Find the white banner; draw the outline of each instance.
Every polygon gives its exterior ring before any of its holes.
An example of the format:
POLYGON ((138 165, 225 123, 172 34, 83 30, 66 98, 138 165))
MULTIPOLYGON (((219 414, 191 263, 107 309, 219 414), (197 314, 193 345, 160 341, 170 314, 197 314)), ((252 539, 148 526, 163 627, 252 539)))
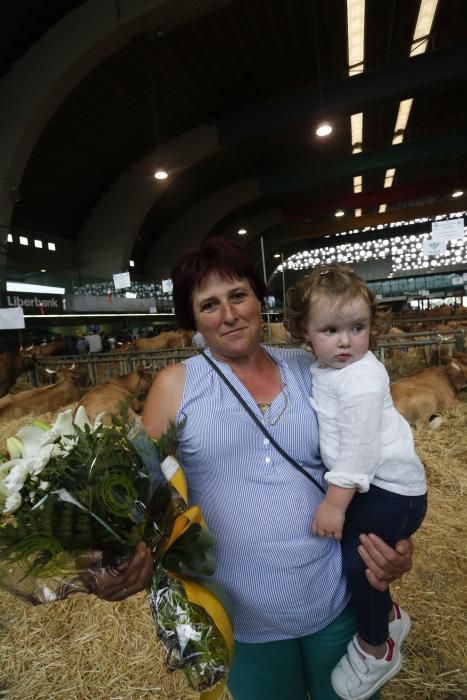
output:
POLYGON ((431 256, 446 252, 447 241, 445 240, 428 239, 423 241, 423 254, 426 256, 431 256))
POLYGON ((123 289, 131 287, 131 283, 130 276, 129 272, 119 273, 113 274, 113 280, 116 291, 118 289, 123 289))
POLYGON ((464 237, 464 218, 451 219, 453 220, 432 222, 432 240, 446 241, 453 240, 462 240, 464 237))
POLYGON ((165 279, 167 280, 162 280, 162 292, 165 293, 171 294, 173 290, 173 283, 171 279, 165 279))
POLYGON ((464 284, 464 280, 463 276, 456 276, 452 278, 451 283, 453 285, 462 285, 464 284))
POLYGON ((25 329, 25 322, 24 318, 23 309, 19 307, 7 308, 0 308, 0 330, 17 329, 25 329))

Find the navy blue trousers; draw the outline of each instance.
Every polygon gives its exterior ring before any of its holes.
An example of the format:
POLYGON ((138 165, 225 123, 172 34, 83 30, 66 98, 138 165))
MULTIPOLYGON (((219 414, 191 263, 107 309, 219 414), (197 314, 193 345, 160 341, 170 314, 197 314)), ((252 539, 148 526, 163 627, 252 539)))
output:
POLYGON ((357 632, 368 643, 375 646, 384 643, 388 637, 388 615, 392 607, 392 601, 389 591, 379 592, 370 585, 365 574, 365 565, 358 552, 360 534, 374 533, 381 537, 387 544, 394 546, 398 540, 409 537, 419 528, 425 516, 427 507, 427 496, 405 496, 387 491, 372 485, 367 493, 356 493, 347 511, 342 540, 343 566, 347 579, 357 623, 357 632))

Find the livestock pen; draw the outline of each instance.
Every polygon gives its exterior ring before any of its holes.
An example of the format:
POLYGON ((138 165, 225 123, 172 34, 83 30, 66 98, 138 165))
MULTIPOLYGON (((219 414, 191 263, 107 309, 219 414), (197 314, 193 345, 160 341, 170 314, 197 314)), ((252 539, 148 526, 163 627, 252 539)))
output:
MULTIPOLYGON (((166 672, 145 594, 141 594, 121 603, 105 603, 91 596, 78 595, 66 601, 33 607, 0 590, 0 696, 13 700, 84 700, 91 697, 109 700, 194 700, 199 696, 187 689, 182 676, 166 672)), ((403 649, 404 669, 382 692, 382 700, 464 700, 467 696, 467 627, 466 623, 467 579, 466 553, 467 529, 464 504, 467 487, 467 403, 444 413, 446 420, 438 431, 423 429, 414 432, 418 453, 426 464, 429 487, 429 511, 422 528, 415 536, 414 569, 392 588, 395 596, 411 615, 412 629, 403 649)), ((394 374, 406 374, 413 369, 412 361, 426 362, 425 356, 405 352, 395 359, 385 357, 386 363, 394 362, 394 374)), ((145 360, 170 364, 195 352, 193 348, 182 351, 144 355, 145 360)), ((27 419, 22 419, 0 426, 0 448, 4 447, 6 437, 13 434, 27 419)), ((134 365, 128 364, 121 368, 112 361, 112 369, 130 371, 134 365)), ((124 358, 141 365, 142 355, 124 358)), ((54 415, 46 414, 38 418, 50 423, 54 415)), ((96 366, 108 357, 91 358, 96 366)), ((66 358, 55 358, 58 366, 66 358)), ((153 365, 156 370, 166 364, 153 365)))

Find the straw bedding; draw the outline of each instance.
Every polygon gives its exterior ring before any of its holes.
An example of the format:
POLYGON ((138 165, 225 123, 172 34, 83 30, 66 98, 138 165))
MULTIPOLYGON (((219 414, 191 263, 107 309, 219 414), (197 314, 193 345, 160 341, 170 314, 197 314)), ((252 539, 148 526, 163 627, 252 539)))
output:
MULTIPOLYGON (((112 700, 190 700, 198 695, 188 690, 181 674, 168 674, 163 667, 161 653, 144 593, 121 603, 113 604, 102 602, 91 596, 76 596, 68 601, 33 607, 0 590, 0 696, 13 700, 84 700, 90 698, 112 700)), ((464 512, 464 501, 467 489, 467 404, 445 413, 446 421, 438 431, 419 431, 416 435, 418 453, 426 464, 429 484, 429 510, 425 523, 415 538, 414 569, 392 588, 395 596, 411 614, 412 630, 404 646, 404 666, 402 672, 382 691, 383 700, 459 700, 467 698, 466 563, 467 524, 464 512)), ((0 427, 0 445, 7 435, 14 434, 25 418, 0 427)), ((50 422, 52 416, 46 415, 41 418, 50 422)))

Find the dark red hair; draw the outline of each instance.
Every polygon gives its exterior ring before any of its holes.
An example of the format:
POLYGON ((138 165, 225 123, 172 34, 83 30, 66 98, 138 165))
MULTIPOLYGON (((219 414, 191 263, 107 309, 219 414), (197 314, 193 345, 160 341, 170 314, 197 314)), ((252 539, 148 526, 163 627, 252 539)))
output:
POLYGON ((180 328, 191 330, 195 329, 195 322, 193 310, 193 292, 209 274, 215 273, 222 279, 228 279, 235 280, 244 279, 248 280, 256 296, 262 303, 266 294, 266 286, 243 248, 231 240, 221 237, 214 237, 205 240, 198 248, 189 250, 183 253, 175 262, 172 269, 171 276, 173 283, 173 294, 175 313, 180 328))

